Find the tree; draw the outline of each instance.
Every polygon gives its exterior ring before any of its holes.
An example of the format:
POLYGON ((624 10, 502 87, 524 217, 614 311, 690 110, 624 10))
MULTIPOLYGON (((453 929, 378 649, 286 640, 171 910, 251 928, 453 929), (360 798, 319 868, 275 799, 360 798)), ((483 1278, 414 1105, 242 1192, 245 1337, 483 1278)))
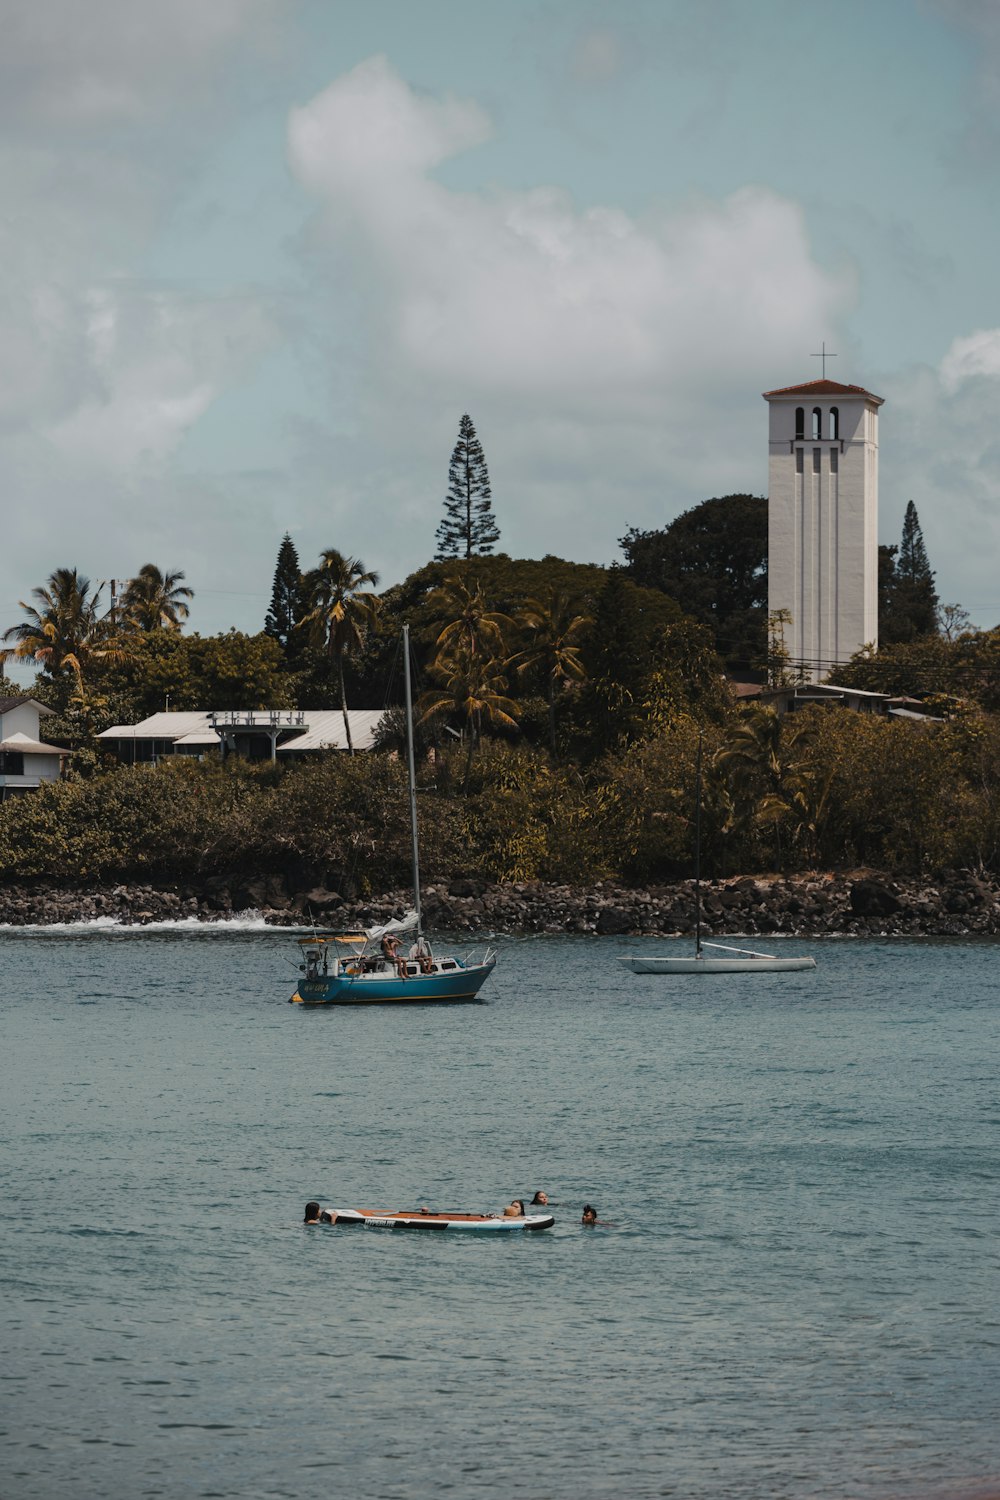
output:
POLYGON ((465 413, 461 419, 458 439, 450 460, 448 493, 445 502, 445 517, 437 529, 437 559, 463 557, 468 560, 475 555, 490 553, 500 536, 492 511, 489 475, 482 448, 469 415, 465 413))
POLYGON ((592 623, 586 633, 582 655, 588 681, 581 695, 581 709, 591 750, 596 755, 643 737, 649 728, 650 680, 662 661, 661 631, 683 617, 675 602, 654 589, 636 586, 622 569, 613 569, 596 601, 592 623))
POLYGON ((265 621, 264 632, 279 642, 286 655, 302 637, 296 637, 294 633, 303 614, 302 577, 297 551, 290 535, 286 531, 279 548, 274 575, 270 606, 265 621))
POLYGON ((465 640, 459 639, 451 650, 442 651, 430 665, 429 672, 440 686, 422 694, 417 706, 423 723, 436 716, 451 713, 464 720, 468 739, 464 784, 467 790, 474 751, 478 745, 484 720, 494 726, 511 729, 517 726, 517 706, 506 694, 507 685, 502 662, 488 653, 471 649, 465 640))
POLYGON ((540 670, 545 683, 548 706, 550 749, 554 761, 557 755, 556 728, 556 697, 559 690, 567 687, 571 681, 581 681, 586 675, 581 656, 582 640, 593 619, 582 611, 577 600, 555 589, 548 589, 542 598, 524 600, 517 621, 527 638, 526 646, 511 660, 518 673, 524 674, 534 669, 540 670))
POLYGON ((881 644, 896 644, 935 634, 938 628, 939 603, 916 508, 911 500, 905 511, 900 549, 879 547, 879 598, 880 610, 879 633, 881 644))
POLYGON ((974 629, 969 612, 957 603, 948 603, 940 606, 939 615, 939 627, 941 635, 949 642, 957 640, 961 636, 970 634, 974 629))
POLYGON ((156 565, 148 563, 140 568, 139 573, 127 583, 118 605, 119 612, 126 621, 142 631, 165 629, 180 631, 184 620, 189 617, 189 607, 185 601, 193 597, 193 591, 181 583, 185 576, 183 571, 162 573, 156 565))
POLYGON ((114 612, 101 613, 100 602, 103 584, 92 590, 90 580, 75 569, 59 568, 49 577, 47 585, 31 590, 35 604, 19 603, 28 618, 3 632, 4 641, 16 641, 16 645, 0 649, 0 664, 12 659, 36 661, 51 682, 69 687, 60 706, 69 706, 82 722, 85 734, 89 734, 95 705, 88 681, 92 669, 105 662, 126 662, 132 654, 114 612))
POLYGON ((460 645, 471 654, 490 654, 501 657, 506 652, 506 631, 514 625, 512 619, 503 612, 492 609, 480 584, 476 581, 472 585, 457 577, 449 577, 428 597, 427 608, 435 617, 428 627, 428 634, 433 640, 437 652, 454 652, 460 645))
POLYGON ((353 756, 354 750, 350 729, 344 673, 344 658, 362 646, 366 631, 374 621, 379 602, 377 596, 361 592, 378 585, 378 574, 366 569, 360 559, 346 557, 335 549, 327 549, 321 555, 320 565, 306 576, 303 585, 305 597, 310 607, 298 626, 308 631, 313 643, 322 645, 337 665, 341 706, 349 752, 353 756))
POLYGON ((226 633, 210 637, 185 639, 185 657, 192 676, 199 707, 215 709, 276 709, 290 707, 288 681, 277 643, 263 632, 250 636, 231 629, 226 633))
POLYGON ((619 541, 627 559, 626 572, 634 582, 666 593, 678 603, 682 611, 712 628, 719 653, 729 665, 746 665, 766 655, 767 563, 767 499, 743 493, 708 499, 680 515, 664 529, 643 532, 633 528, 619 541))
POLYGON ((732 728, 715 758, 715 765, 730 781, 731 811, 727 832, 736 832, 746 828, 753 819, 774 831, 778 868, 782 867, 781 825, 790 821, 795 836, 805 841, 811 850, 816 841, 818 826, 824 812, 830 777, 819 774, 802 752, 808 751, 820 728, 814 720, 794 714, 789 722, 765 706, 751 709, 738 725, 732 728))

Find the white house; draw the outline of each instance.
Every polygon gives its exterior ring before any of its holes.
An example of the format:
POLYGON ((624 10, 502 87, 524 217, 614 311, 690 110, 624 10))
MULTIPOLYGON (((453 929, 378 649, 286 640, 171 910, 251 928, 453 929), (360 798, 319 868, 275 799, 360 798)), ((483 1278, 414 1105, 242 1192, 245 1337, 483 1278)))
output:
POLYGON ((878 624, 877 576, 878 418, 883 399, 860 387, 823 379, 764 393, 769 414, 768 610, 788 612, 783 641, 791 667, 812 683, 827 677, 865 645, 877 646, 878 624))
MULTIPOLYGON (((289 758, 318 751, 347 749, 343 712, 338 710, 161 711, 134 725, 115 725, 96 737, 115 752, 125 764, 154 763, 164 757, 176 755, 238 754, 250 760, 289 758)), ((352 743, 355 750, 371 749, 377 727, 383 716, 382 710, 348 710, 352 743)))
POLYGON ((62 753, 59 748, 39 741, 39 719, 41 715, 50 716, 54 711, 28 697, 0 697, 0 801, 39 787, 42 782, 58 780, 62 753))

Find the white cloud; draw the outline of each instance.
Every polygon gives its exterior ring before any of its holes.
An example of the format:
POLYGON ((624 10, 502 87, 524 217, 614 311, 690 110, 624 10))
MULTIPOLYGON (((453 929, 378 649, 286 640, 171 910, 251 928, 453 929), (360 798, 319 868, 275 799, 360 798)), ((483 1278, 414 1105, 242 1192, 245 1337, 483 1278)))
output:
MULTIPOLYGON (((4 502, 0 573, 0 630, 15 617, 16 602, 59 565, 77 565, 96 577, 133 570, 147 558, 217 577, 246 570, 247 507, 232 515, 229 498, 198 476, 177 471, 186 436, 205 413, 248 377, 278 336, 269 298, 224 284, 216 295, 149 281, 146 271, 152 245, 240 97, 227 87, 234 62, 277 57, 274 22, 288 11, 279 0, 46 0, 36 5, 0 0, 0 194, 5 205, 0 234, 0 481, 4 502), (217 520, 224 515, 237 542, 227 550, 217 520)), ((229 494, 253 493, 234 473, 229 494)), ((244 66, 240 88, 259 76, 244 66)))
POLYGON ((276 331, 256 299, 230 297, 225 303, 141 289, 130 292, 104 286, 89 293, 87 339, 96 392, 46 433, 49 443, 74 463, 84 460, 121 472, 136 482, 148 467, 161 467, 172 454, 186 432, 220 394, 275 341, 276 331))
MULTIPOLYGON (((379 414, 378 453, 386 471, 396 462, 410 483, 371 483, 372 498, 356 505, 354 550, 378 551, 385 572, 412 568, 420 513, 423 555, 431 549, 447 458, 461 412, 469 410, 484 441, 505 548, 525 556, 553 552, 610 560, 627 525, 661 526, 687 504, 766 476, 764 409, 756 394, 804 364, 803 353, 831 333, 855 291, 850 275, 827 273, 812 260, 801 207, 763 187, 748 186, 720 201, 696 200, 673 213, 639 220, 611 206, 580 207, 559 187, 471 192, 447 188, 431 171, 490 137, 490 123, 476 103, 418 95, 381 56, 359 65, 289 117, 288 148, 292 170, 319 202, 331 284, 348 285, 367 323, 357 412, 379 414), (395 540, 402 515, 413 516, 406 540, 395 540)), ((357 473, 357 493, 367 495, 371 476, 357 473)), ((359 441, 371 463, 373 429, 359 441)), ((330 343, 327 359, 336 366, 340 351, 330 343)))
POLYGON ((573 47, 570 60, 570 74, 576 83, 591 87, 606 85, 620 77, 624 64, 622 43, 618 34, 605 27, 592 27, 584 31, 577 39, 573 47))
POLYGON ((188 106, 209 85, 213 71, 239 46, 258 48, 274 46, 274 24, 280 13, 279 0, 77 0, 41 0, 33 5, 20 0, 0 0, 0 118, 16 119, 21 129, 65 124, 86 128, 143 119, 169 106, 176 113, 179 86, 188 106))
POLYGON ((953 394, 966 381, 979 375, 1000 376, 1000 329, 978 330, 968 337, 955 339, 942 362, 941 375, 946 390, 953 394))
POLYGON ((567 192, 545 186, 522 192, 465 193, 448 190, 427 174, 433 166, 487 138, 489 124, 477 106, 449 98, 442 102, 414 94, 383 58, 374 58, 337 81, 289 119, 289 156, 295 174, 323 203, 330 238, 355 253, 355 275, 368 288, 392 358, 445 387, 521 393, 525 401, 597 402, 609 408, 720 377, 718 349, 725 348, 723 382, 802 348, 803 329, 827 331, 852 290, 842 278, 827 275, 812 261, 800 207, 763 188, 746 187, 722 202, 699 202, 662 221, 642 223, 613 208, 577 209, 567 192))

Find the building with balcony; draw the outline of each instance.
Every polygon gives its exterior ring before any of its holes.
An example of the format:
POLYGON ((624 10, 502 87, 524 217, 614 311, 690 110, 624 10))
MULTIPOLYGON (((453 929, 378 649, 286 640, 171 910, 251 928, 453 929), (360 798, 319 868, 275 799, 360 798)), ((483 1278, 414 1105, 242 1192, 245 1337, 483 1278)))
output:
MULTIPOLYGON (((276 710, 164 711, 152 715, 135 725, 116 725, 96 737, 126 764, 154 763, 167 756, 184 755, 223 757, 233 753, 251 761, 266 760, 276 761, 329 750, 347 750, 343 712, 338 710, 276 710)), ((353 749, 369 750, 374 742, 376 729, 383 715, 381 710, 348 710, 353 749)))

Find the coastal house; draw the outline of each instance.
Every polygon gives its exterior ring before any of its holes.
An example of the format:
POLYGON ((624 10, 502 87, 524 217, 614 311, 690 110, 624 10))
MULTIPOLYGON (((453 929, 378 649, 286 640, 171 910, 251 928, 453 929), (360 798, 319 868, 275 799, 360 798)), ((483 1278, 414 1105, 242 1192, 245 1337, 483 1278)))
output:
POLYGON ((780 717, 812 705, 839 706, 860 713, 925 722, 939 722, 938 718, 926 712, 920 699, 865 690, 829 683, 803 682, 780 687, 774 687, 730 679, 729 686, 734 697, 742 704, 753 702, 772 708, 780 717))
POLYGON ((38 788, 42 782, 58 780, 60 773, 62 751, 58 747, 46 744, 40 740, 39 716, 50 716, 54 711, 27 696, 0 697, 0 801, 38 788))
MULTIPOLYGON (((126 764, 154 764, 165 757, 180 755, 224 757, 233 753, 249 760, 285 760, 329 750, 347 750, 343 712, 336 710, 273 710, 161 711, 134 725, 116 725, 96 737, 126 764)), ((376 729, 383 715, 381 710, 348 710, 353 749, 366 751, 373 746, 376 729)))

